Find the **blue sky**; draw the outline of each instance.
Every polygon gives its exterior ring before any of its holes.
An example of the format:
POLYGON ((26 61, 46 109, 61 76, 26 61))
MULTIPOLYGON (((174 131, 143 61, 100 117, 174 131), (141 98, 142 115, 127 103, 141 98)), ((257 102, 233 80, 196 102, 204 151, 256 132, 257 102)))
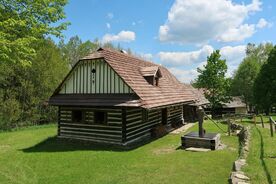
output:
POLYGON ((69 0, 68 4, 65 8, 67 18, 64 20, 72 23, 64 33, 66 42, 72 36, 77 35, 84 41, 98 39, 103 42, 111 42, 115 44, 119 44, 125 48, 131 48, 131 50, 147 59, 163 65, 167 67, 183 82, 188 82, 196 77, 196 68, 203 66, 207 56, 215 49, 221 49, 222 57, 226 59, 229 69, 228 75, 230 76, 242 60, 245 54, 245 47, 248 42, 255 43, 271 42, 275 44, 276 22, 276 1, 270 0, 250 0, 242 1, 214 0, 210 1, 202 0, 120 0, 113 1, 109 0, 85 0, 81 1, 73 0, 69 0))

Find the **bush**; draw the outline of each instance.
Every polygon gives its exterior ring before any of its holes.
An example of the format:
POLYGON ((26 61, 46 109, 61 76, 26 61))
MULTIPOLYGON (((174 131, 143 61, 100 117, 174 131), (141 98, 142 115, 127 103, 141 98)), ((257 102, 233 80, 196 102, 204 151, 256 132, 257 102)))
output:
POLYGON ((21 110, 20 105, 16 99, 12 98, 11 99, 7 99, 7 100, 1 103, 0 114, 0 129, 6 130, 9 129, 16 127, 19 119, 20 119, 21 110))

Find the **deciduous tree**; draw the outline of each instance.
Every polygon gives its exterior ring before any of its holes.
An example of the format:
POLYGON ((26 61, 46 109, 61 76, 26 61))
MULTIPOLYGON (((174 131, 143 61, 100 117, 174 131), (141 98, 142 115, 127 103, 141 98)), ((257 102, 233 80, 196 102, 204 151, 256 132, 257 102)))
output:
POLYGON ((230 98, 228 93, 230 84, 229 79, 227 79, 225 75, 226 75, 227 69, 226 60, 222 60, 218 49, 211 54, 211 55, 207 57, 207 64, 203 66, 205 67, 202 69, 198 68, 197 70, 199 74, 198 78, 196 80, 196 86, 200 88, 204 88, 204 92, 205 96, 209 101, 211 106, 212 111, 213 110, 221 106, 223 102, 228 102, 230 98))
POLYGON ((46 0, 42 1, 22 0, 1 0, 0 3, 0 60, 3 62, 7 62, 20 63, 24 65, 30 64, 32 58, 35 54, 35 48, 34 50, 35 43, 46 35, 50 35, 61 36, 61 31, 65 29, 68 23, 56 23, 61 19, 65 18, 65 14, 63 10, 68 0, 46 0))
POLYGON ((266 62, 270 51, 272 50, 273 46, 271 43, 265 43, 267 44, 262 44, 258 45, 250 44, 247 45, 246 54, 246 56, 240 64, 237 70, 234 75, 231 87, 231 94, 234 96, 241 96, 242 99, 251 110, 253 110, 252 108, 254 103, 253 92, 253 85, 262 65, 262 64, 266 62))
POLYGON ((267 62, 262 65, 260 72, 257 77, 254 84, 254 99, 258 109, 260 110, 264 110, 267 114, 269 113, 269 109, 274 105, 276 105, 276 47, 275 45, 273 49, 270 53, 267 62))

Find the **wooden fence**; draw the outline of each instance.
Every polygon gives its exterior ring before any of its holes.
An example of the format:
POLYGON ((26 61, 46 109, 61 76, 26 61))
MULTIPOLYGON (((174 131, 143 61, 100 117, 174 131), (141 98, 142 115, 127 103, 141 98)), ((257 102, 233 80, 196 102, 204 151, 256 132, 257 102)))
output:
MULTIPOLYGON (((256 127, 257 122, 256 118, 259 116, 260 118, 262 127, 265 128, 263 117, 262 115, 250 114, 225 114, 222 116, 223 120, 221 120, 227 122, 228 126, 228 131, 227 131, 230 136, 231 126, 231 120, 236 121, 234 122, 240 121, 241 123, 243 119, 246 118, 250 118, 256 127)), ((273 137, 275 132, 276 135, 276 122, 271 116, 269 117, 270 129, 271 137, 273 137)), ((210 120, 214 122, 217 127, 218 125, 218 123, 216 122, 206 114, 205 113, 205 118, 210 120)), ((218 128, 222 129, 219 127, 218 127, 218 128)))

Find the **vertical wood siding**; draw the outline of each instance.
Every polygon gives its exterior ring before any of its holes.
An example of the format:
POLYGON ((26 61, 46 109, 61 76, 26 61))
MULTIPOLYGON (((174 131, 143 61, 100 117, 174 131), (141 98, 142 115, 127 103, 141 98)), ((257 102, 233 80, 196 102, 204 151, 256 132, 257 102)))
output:
POLYGON ((102 59, 96 60, 86 60, 79 62, 78 66, 76 66, 74 70, 66 80, 63 85, 59 93, 62 94, 74 94, 78 93, 83 94, 97 94, 120 93, 133 93, 132 89, 123 81, 119 75, 117 75, 115 71, 102 59), (94 68, 96 71, 93 75, 92 71, 94 68))
POLYGON ((130 141, 136 138, 143 136, 143 135, 151 133, 151 129, 158 124, 162 123, 161 122, 161 109, 153 110, 149 111, 148 114, 148 120, 144 122, 143 123, 142 113, 142 109, 138 108, 136 109, 127 109, 126 112, 126 141, 130 141))
POLYGON ((59 129, 60 137, 77 139, 97 141, 97 142, 120 143, 122 142, 122 109, 94 108, 82 108, 64 107, 60 107, 59 125, 59 129), (107 124, 94 124, 94 113, 96 110, 99 111, 107 112, 107 124), (72 111, 75 110, 82 110, 86 121, 80 122, 72 122, 72 111))

